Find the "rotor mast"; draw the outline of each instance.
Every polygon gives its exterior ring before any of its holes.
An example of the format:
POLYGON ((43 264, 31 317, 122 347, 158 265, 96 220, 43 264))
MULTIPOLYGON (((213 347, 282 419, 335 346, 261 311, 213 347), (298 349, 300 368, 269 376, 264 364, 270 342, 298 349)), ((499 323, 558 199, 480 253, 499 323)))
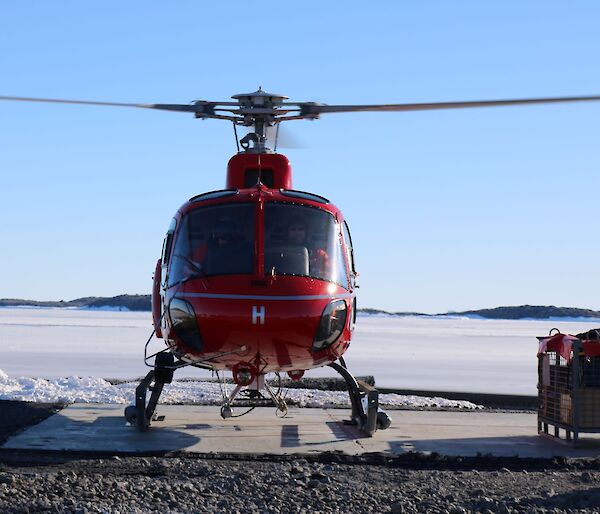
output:
POLYGON ((259 89, 253 93, 232 95, 232 98, 238 101, 240 106, 237 113, 241 115, 243 119, 234 121, 233 124, 249 127, 253 127, 253 132, 250 132, 239 141, 245 153, 268 153, 273 151, 266 146, 267 135, 266 134, 267 128, 277 123, 276 118, 281 112, 279 108, 288 97, 281 95, 264 92, 260 86, 259 89))

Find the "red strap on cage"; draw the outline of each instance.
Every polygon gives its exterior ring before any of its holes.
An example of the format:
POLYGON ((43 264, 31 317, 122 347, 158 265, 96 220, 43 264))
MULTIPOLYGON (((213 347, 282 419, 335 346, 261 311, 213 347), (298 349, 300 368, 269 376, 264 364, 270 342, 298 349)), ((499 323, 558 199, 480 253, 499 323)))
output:
POLYGON ((578 340, 575 337, 559 333, 551 337, 544 338, 540 340, 538 352, 538 356, 546 352, 552 351, 556 352, 570 363, 572 356, 572 349, 573 341, 578 340))
MULTIPOLYGON (((569 362, 571 361, 572 355, 572 350, 573 342, 577 340, 576 337, 559 333, 551 337, 544 338, 540 338, 538 353, 538 356, 546 352, 556 352, 569 362)), ((600 341, 592 340, 584 340, 582 343, 582 350, 586 357, 596 357, 600 356, 600 341)))

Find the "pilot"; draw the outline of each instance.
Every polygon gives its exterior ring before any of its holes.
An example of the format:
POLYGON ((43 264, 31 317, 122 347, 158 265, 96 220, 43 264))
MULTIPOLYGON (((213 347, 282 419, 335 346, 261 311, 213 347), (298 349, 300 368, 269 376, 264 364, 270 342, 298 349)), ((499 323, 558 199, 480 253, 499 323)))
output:
POLYGON ((228 218, 220 219, 214 226, 207 241, 206 239, 200 240, 192 252, 192 260, 200 268, 205 268, 207 256, 210 248, 221 247, 225 247, 237 241, 238 237, 237 227, 234 221, 228 218))
POLYGON ((322 248, 310 248, 308 240, 308 232, 306 224, 301 218, 295 218, 288 224, 287 237, 288 243, 295 246, 305 246, 309 252, 309 265, 310 275, 322 278, 328 278, 329 270, 329 257, 326 251, 322 248))
POLYGON ((292 220, 288 227, 288 242, 293 245, 299 245, 306 246, 307 237, 305 224, 300 220, 292 220))

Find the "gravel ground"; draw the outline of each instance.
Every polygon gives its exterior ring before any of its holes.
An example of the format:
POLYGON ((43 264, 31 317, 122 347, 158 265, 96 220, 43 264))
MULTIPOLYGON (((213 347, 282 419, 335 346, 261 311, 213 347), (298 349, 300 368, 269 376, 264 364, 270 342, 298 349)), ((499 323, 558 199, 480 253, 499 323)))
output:
MULTIPOLYGON (((456 458, 412 453, 396 456, 371 455, 357 456, 328 453, 303 458, 291 456, 202 456, 183 454, 155 457, 132 457, 0 450, 0 513, 45 512, 49 513, 224 512, 254 513, 289 512, 374 512, 410 513, 414 512, 461 513, 470 512, 497 513, 600 512, 600 460, 495 458, 491 457, 456 458)), ((60 405, 0 401, 0 441, 57 411, 60 405)))
POLYGON ((453 513, 476 512, 490 513, 527 512, 600 512, 600 473, 597 461, 581 469, 553 464, 544 470, 536 463, 531 470, 517 469, 518 460, 512 459, 513 468, 487 469, 500 462, 477 461, 486 469, 455 469, 457 460, 437 461, 416 460, 418 467, 427 464, 428 469, 411 468, 393 459, 384 464, 331 462, 327 463, 299 459, 242 461, 177 457, 128 458, 114 457, 106 459, 75 460, 26 466, 17 462, 0 464, 0 513, 41 512, 116 512, 125 513, 148 512, 266 512, 428 512, 453 513))

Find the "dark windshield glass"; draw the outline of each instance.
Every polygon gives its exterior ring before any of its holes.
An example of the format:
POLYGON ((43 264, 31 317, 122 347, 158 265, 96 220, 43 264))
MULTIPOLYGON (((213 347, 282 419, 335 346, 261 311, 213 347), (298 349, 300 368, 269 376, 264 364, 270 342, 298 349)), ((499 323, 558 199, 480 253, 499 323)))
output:
POLYGON ((342 251, 339 227, 331 213, 312 207, 288 204, 268 203, 265 207, 265 274, 307 276, 337 283, 348 288, 344 257, 342 251))
POLYGON ((254 251, 254 233, 255 229, 254 214, 255 209, 253 204, 230 204, 195 209, 186 215, 181 222, 172 252, 169 273, 169 286, 192 276, 204 276, 230 274, 249 274, 253 273, 254 251))

